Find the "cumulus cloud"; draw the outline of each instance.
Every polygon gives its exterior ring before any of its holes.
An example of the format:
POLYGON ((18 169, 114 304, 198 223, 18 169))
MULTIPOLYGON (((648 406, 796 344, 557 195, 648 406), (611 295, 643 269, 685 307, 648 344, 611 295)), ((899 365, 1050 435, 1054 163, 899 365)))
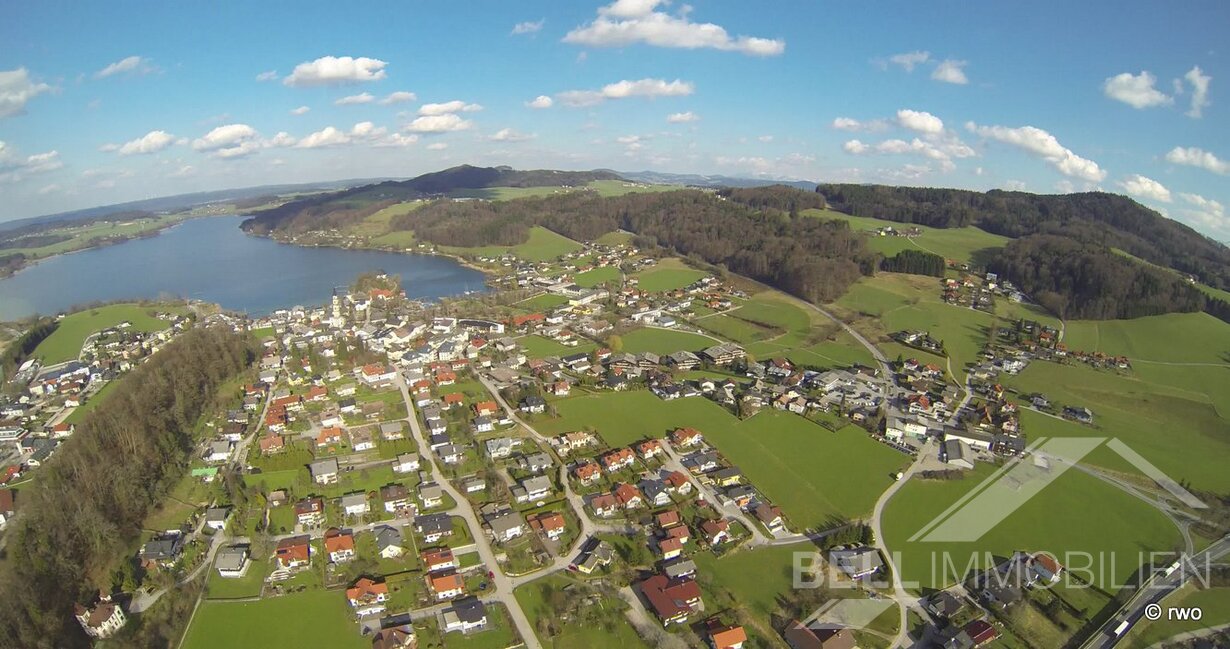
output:
POLYGON ((306 106, 301 106, 291 110, 290 113, 297 116, 303 115, 307 113, 311 110, 310 107, 306 106))
POLYGON ((1103 84, 1103 92, 1108 97, 1139 109, 1171 104, 1173 99, 1155 87, 1156 79, 1149 71, 1142 71, 1137 75, 1126 72, 1107 78, 1103 84))
POLYGON ((843 151, 854 155, 873 154, 898 155, 919 155, 937 162, 941 170, 950 171, 956 167, 952 159, 973 157, 975 153, 972 149, 954 138, 944 141, 915 138, 909 141, 898 139, 890 139, 874 144, 868 144, 856 139, 843 143, 843 151))
POLYGON ((930 62, 931 58, 930 52, 926 51, 913 51, 894 55, 888 58, 889 63, 899 66, 908 72, 912 72, 916 66, 930 62))
POLYGON ((512 34, 517 35, 531 34, 539 32, 545 24, 545 19, 541 19, 538 21, 526 21, 515 24, 511 32, 512 34))
POLYGON ((421 106, 418 112, 419 115, 428 116, 436 116, 460 112, 474 112, 482 110, 482 106, 478 104, 464 102, 460 100, 454 100, 449 102, 439 103, 428 103, 421 106))
POLYGON ((676 15, 657 10, 660 5, 666 4, 665 0, 618 0, 612 4, 601 7, 595 20, 570 31, 563 38, 563 42, 594 47, 619 47, 639 43, 660 47, 691 49, 705 48, 736 52, 753 56, 774 56, 782 54, 785 48, 784 40, 739 35, 733 37, 722 27, 716 24, 694 22, 689 18, 690 7, 685 5, 685 9, 676 15))
POLYGON ((1131 196, 1168 203, 1172 201, 1171 192, 1159 182, 1150 178, 1137 174, 1131 174, 1117 184, 1131 196))
POLYGON ((383 98, 379 102, 380 105, 390 105, 409 102, 417 100, 417 96, 415 93, 407 91, 395 91, 383 98))
POLYGON ((100 150, 109 151, 117 151, 120 155, 151 154, 163 150, 175 142, 175 137, 163 130, 153 130, 143 136, 124 143, 120 145, 104 145, 100 150))
POLYGON ((1184 220, 1225 237, 1230 236, 1230 218, 1227 217, 1224 206, 1218 201, 1206 198, 1200 195, 1188 193, 1180 193, 1179 195, 1190 208, 1179 211, 1184 220))
POLYGON ((1173 164, 1197 167, 1215 173, 1223 175, 1230 174, 1230 161, 1222 160, 1212 153, 1196 147, 1176 147, 1166 154, 1165 159, 1173 164))
POLYGON ((261 146, 259 135, 255 129, 246 124, 236 123, 216 127, 206 134, 192 142, 192 146, 196 151, 206 152, 215 157, 222 158, 233 158, 246 156, 257 151, 261 146))
POLYGON ((48 84, 31 82, 28 71, 24 67, 11 70, 0 70, 0 119, 24 113, 25 106, 29 100, 52 89, 48 84))
POLYGON ((836 117, 830 125, 835 129, 854 132, 864 131, 865 132, 875 132, 882 131, 888 128, 888 124, 885 120, 879 119, 867 121, 862 121, 848 117, 836 117))
POLYGON ((1184 77, 1192 87, 1191 109, 1186 113, 1189 117, 1198 118, 1202 117, 1203 109, 1209 105, 1208 94, 1211 76, 1204 75, 1202 71, 1198 66, 1195 66, 1185 74, 1184 77))
POLYGON ((686 123, 699 121, 700 117, 693 112, 689 111, 683 112, 673 113, 667 116, 667 121, 670 123, 686 123))
POLYGON ((414 134, 406 135, 398 133, 392 133, 387 136, 373 143, 376 147, 403 147, 412 145, 418 141, 419 136, 414 134))
POLYGON ((969 121, 966 125, 967 130, 984 138, 994 140, 1017 147, 1048 162, 1063 175, 1095 183, 1104 180, 1107 174, 1096 162, 1079 156, 1060 144, 1056 138, 1045 130, 1030 126, 1014 128, 1002 126, 981 126, 969 121))
POLYGON ((181 165, 177 170, 169 174, 168 177, 180 178, 192 176, 195 172, 195 167, 191 165, 181 165))
POLYGON ((543 109, 550 108, 554 102, 551 97, 545 95, 541 95, 526 103, 528 107, 536 109, 543 109))
POLYGON ((505 128, 498 131, 488 138, 493 141, 508 142, 520 142, 529 140, 534 138, 535 136, 531 134, 526 134, 520 133, 511 128, 505 128))
POLYGON ((693 83, 677 80, 668 82, 662 79, 646 78, 638 80, 623 80, 609 84, 598 90, 571 90, 557 94, 557 98, 566 105, 573 107, 582 107, 595 105, 610 99, 620 99, 634 97, 644 97, 687 96, 694 92, 693 83))
POLYGON ((276 70, 268 70, 270 71, 261 72, 255 76, 255 80, 259 82, 264 82, 273 81, 277 79, 279 75, 276 70))
POLYGON ((923 111, 917 111, 906 109, 897 110, 897 122, 902 127, 922 133, 932 135, 943 133, 944 129, 944 125, 942 120, 930 113, 923 111))
POLYGON ((270 147, 278 148, 294 146, 296 144, 297 140, 287 132, 281 131, 264 143, 266 145, 270 147))
POLYGON ((465 130, 473 127, 473 122, 462 118, 454 113, 423 115, 413 120, 410 124, 406 126, 406 130, 419 133, 441 133, 465 130))
POLYGON ((350 143, 350 136, 346 133, 332 126, 328 126, 323 129, 309 134, 300 139, 295 146, 299 148, 309 149, 344 145, 350 143))
POLYGON ((950 59, 945 59, 939 63, 932 72, 931 77, 934 80, 953 84, 964 85, 968 83, 968 79, 963 69, 967 65, 967 61, 963 61, 950 59))
POLYGON ((365 92, 356 95, 352 95, 340 98, 335 101, 335 105, 343 106, 344 105, 357 105, 370 103, 375 101, 375 97, 369 93, 365 92))
POLYGON ((311 61, 298 64, 290 75, 283 80, 284 85, 295 87, 342 85, 381 80, 386 77, 385 67, 387 62, 376 59, 361 57, 356 58, 347 56, 340 57, 327 56, 311 61))
POLYGON ((857 139, 847 141, 843 145, 843 150, 848 153, 857 155, 865 153, 869 151, 871 147, 857 139))
POLYGON ((49 172, 57 170, 64 166, 58 152, 54 150, 22 157, 17 154, 7 145, 0 140, 0 182, 17 182, 29 175, 49 172))
POLYGON ((156 71, 156 68, 146 59, 140 56, 130 56, 108 65, 94 73, 94 79, 101 79, 121 74, 147 74, 156 71))

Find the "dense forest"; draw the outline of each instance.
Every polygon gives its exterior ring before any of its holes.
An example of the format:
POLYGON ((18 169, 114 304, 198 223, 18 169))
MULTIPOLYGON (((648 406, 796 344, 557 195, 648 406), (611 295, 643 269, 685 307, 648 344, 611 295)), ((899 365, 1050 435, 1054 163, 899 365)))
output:
POLYGON ((539 224, 576 240, 591 240, 621 228, 635 234, 642 245, 660 246, 681 255, 689 255, 774 286, 808 300, 823 302, 838 298, 859 276, 873 273, 880 257, 866 248, 864 238, 841 221, 792 216, 774 208, 755 209, 706 191, 681 190, 657 193, 634 193, 610 198, 579 192, 505 202, 439 201, 393 219, 394 229, 413 229, 418 238, 440 245, 460 246, 509 245, 524 241, 528 227, 539 224))
POLYGON ((39 479, 19 493, 21 514, 12 522, 6 536, 7 557, 0 569, 0 591, 6 604, 0 611, 0 646, 54 649, 89 646, 72 613, 74 603, 88 600, 111 581, 111 571, 119 560, 133 550, 143 519, 185 473, 188 455, 196 442, 192 428, 221 385, 250 365, 255 355, 247 338, 220 328, 189 331, 132 372, 101 405, 86 417, 75 433, 39 471, 39 479))
POLYGON ((1200 234, 1188 226, 1164 217, 1124 196, 1099 192, 1058 195, 1043 195, 995 190, 984 193, 949 189, 840 184, 823 184, 816 189, 834 209, 856 215, 943 228, 971 226, 1012 238, 1035 234, 1049 234, 1067 237, 1086 243, 1119 249, 1158 265, 1193 275, 1205 284, 1230 290, 1230 248, 1200 234))
POLYGON ((256 234, 268 234, 275 231, 293 234, 338 227, 361 219, 389 205, 399 202, 442 195, 457 189, 476 189, 492 187, 508 187, 569 186, 582 185, 595 180, 617 180, 620 176, 608 171, 577 172, 548 170, 516 170, 506 167, 478 167, 464 165, 426 174, 405 181, 390 181, 307 197, 259 213, 243 223, 244 230, 256 234))
POLYGON ((1178 311, 1200 311, 1205 305, 1205 295, 1174 273, 1137 262, 1101 247, 1054 235, 1033 235, 1010 242, 989 265, 989 269, 1014 282, 1043 306, 1063 318, 1086 319, 1107 319, 1132 318, 1178 311))
POLYGON ((892 257, 885 258, 881 263, 881 271, 905 273, 938 277, 943 277, 946 269, 945 259, 939 255, 919 250, 906 249, 901 251, 892 257))
POLYGON ((823 196, 814 192, 808 192, 785 185, 770 185, 770 186, 739 188, 724 188, 718 191, 718 195, 733 201, 755 208, 771 208, 793 215, 804 209, 824 209, 828 206, 823 196))

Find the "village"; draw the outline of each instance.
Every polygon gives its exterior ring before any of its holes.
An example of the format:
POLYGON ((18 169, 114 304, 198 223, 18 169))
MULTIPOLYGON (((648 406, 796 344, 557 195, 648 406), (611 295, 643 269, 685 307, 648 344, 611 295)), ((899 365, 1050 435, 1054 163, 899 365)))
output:
MULTIPOLYGON (((937 364, 906 358, 893 362, 815 367, 778 356, 756 360, 742 346, 695 325, 747 302, 749 294, 712 274, 686 269, 687 283, 669 290, 645 290, 628 274, 664 263, 625 246, 594 245, 551 262, 522 262, 510 255, 479 260, 504 270, 492 283, 524 303, 546 306, 497 315, 455 314, 406 300, 393 278, 376 274, 318 307, 297 307, 254 319, 218 314, 197 323, 221 324, 257 337, 262 358, 226 408, 207 423, 184 492, 207 506, 167 508, 166 527, 148 532, 119 593, 81 604, 78 618, 89 635, 104 639, 174 586, 205 574, 207 598, 276 598, 320 590, 347 602, 359 634, 370 635, 373 647, 415 647, 421 638, 493 636, 492 646, 534 645, 534 628, 514 591, 566 575, 576 583, 617 587, 614 597, 643 638, 683 628, 712 647, 737 648, 765 628, 747 629, 728 611, 706 607, 696 555, 722 557, 746 548, 810 544, 866 597, 877 597, 886 566, 864 523, 827 529, 795 522, 697 426, 670 427, 630 440, 610 440, 591 426, 551 433, 539 430, 566 400, 591 395, 645 391, 661 402, 708 400, 740 419, 775 410, 836 430, 834 420, 852 423, 908 463, 922 456, 924 473, 940 475, 1028 453, 1015 402, 994 379, 1039 359, 1056 360, 1067 352, 1048 329, 1030 321, 1004 329, 962 386, 937 364), (661 353, 620 349, 637 334, 673 334, 700 345, 661 353), (580 287, 572 278, 597 270, 610 280, 580 287)), ((79 360, 50 368, 22 367, 27 393, 4 409, 6 448, 16 450, 5 477, 13 481, 51 454, 56 441, 72 435, 71 411, 192 321, 174 316, 160 334, 125 335, 123 326, 89 338, 79 360)), ((951 647, 977 647, 995 637, 994 607, 1012 605, 1036 578, 1053 578, 1062 568, 1040 553, 1013 559, 1013 584, 997 590, 982 586, 987 576, 935 595, 926 604, 934 634, 951 647)), ((779 637, 791 647, 858 647, 855 630, 803 624, 796 619, 779 637)), ((893 339, 924 352, 943 355, 943 343, 922 332, 900 332, 893 339)), ((1089 411, 1070 406, 1065 414, 1091 424, 1089 411)), ((1041 394, 1022 407, 1052 408, 1041 394)), ((1096 359, 1120 367, 1127 359, 1096 359)))

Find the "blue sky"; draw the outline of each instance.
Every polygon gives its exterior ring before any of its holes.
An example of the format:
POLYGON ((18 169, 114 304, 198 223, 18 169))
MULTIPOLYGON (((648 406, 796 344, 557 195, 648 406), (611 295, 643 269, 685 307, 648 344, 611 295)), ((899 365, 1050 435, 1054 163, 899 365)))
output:
POLYGON ((553 2, 415 3, 3 3, 0 14, 0 220, 163 195, 260 184, 416 174, 462 163, 577 169, 604 168, 975 188, 1017 188, 1044 193, 1100 188, 1126 194, 1223 241, 1230 240, 1230 101, 1220 92, 1230 71, 1223 44, 1230 8, 1225 2, 1153 3, 1136 2, 1032 3, 1026 8, 1000 3, 937 2, 870 9, 861 3, 620 1, 612 3, 553 2))

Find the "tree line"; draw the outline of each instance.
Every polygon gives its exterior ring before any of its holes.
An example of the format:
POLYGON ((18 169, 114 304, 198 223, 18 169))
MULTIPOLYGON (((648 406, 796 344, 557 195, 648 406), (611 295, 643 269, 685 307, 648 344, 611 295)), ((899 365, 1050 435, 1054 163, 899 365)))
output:
POLYGON ((52 334, 59 326, 58 320, 45 317, 34 324, 5 350, 0 357, 0 378, 7 381, 13 376, 16 369, 25 362, 42 341, 52 334))
POLYGON ((1012 241, 989 264, 988 269, 1012 281, 1044 307, 1063 318, 1084 319, 1111 319, 1132 318, 1174 312, 1191 312, 1203 310, 1206 300, 1204 294, 1180 277, 1167 270, 1146 265, 1101 247, 1055 235, 1033 235, 1012 241))
POLYGON ((126 376, 105 401, 78 425, 76 434, 64 443, 39 471, 37 480, 18 494, 19 514, 7 533, 7 558, 0 568, 0 591, 8 605, 0 609, 0 645, 41 649, 89 646, 86 637, 73 616, 74 603, 90 601, 100 588, 109 589, 114 568, 135 550, 142 522, 186 473, 189 455, 197 441, 193 431, 200 416, 213 404, 221 385, 251 365, 256 355, 247 337, 219 328, 190 330, 126 376))
POLYGON ((1193 275, 1205 284, 1230 290, 1230 249, 1183 224, 1165 217, 1124 196, 1101 192, 1092 192, 1063 195, 1044 195, 994 190, 985 193, 953 189, 841 184, 821 184, 816 189, 834 209, 855 215, 942 228, 976 226, 989 232, 1015 238, 1036 234, 1065 236, 1085 243, 1119 249, 1153 263, 1193 275))

